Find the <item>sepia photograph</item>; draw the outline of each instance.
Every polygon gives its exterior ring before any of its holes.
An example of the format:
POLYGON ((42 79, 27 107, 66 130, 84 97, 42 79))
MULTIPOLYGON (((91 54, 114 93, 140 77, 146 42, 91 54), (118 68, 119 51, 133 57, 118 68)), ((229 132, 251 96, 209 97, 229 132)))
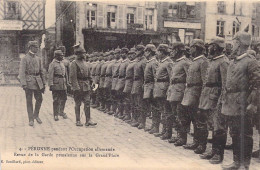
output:
POLYGON ((120 0, 0 0, 0 170, 147 170, 260 170, 260 1, 253 0, 120 0))

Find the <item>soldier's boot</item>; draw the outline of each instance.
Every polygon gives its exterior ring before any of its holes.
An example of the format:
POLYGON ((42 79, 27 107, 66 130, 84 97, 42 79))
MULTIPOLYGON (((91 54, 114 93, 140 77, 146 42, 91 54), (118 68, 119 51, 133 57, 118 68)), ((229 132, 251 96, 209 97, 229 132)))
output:
POLYGON ((131 126, 134 127, 138 127, 139 125, 138 121, 134 118, 132 122, 131 121, 131 126))
POLYGON ((161 137, 160 136, 161 140, 166 140, 171 138, 172 136, 172 128, 170 127, 171 128, 167 127, 166 129, 166 133, 164 133, 161 137))
POLYGON ((130 119, 125 121, 127 123, 131 125, 132 121, 133 123, 133 118, 130 119))
POLYGON ((123 119, 123 121, 131 120, 131 116, 130 113, 126 113, 126 114, 123 119))
MULTIPOLYGON (((260 158, 260 149, 258 149, 257 151, 252 152, 252 157, 255 158, 260 158)), ((260 140, 259 142, 259 148, 260 148, 260 140)))
POLYGON ((214 154, 215 156, 215 152, 212 148, 209 152, 204 153, 200 155, 199 155, 201 159, 211 160, 209 159, 213 158, 214 154))
POLYGON ((175 137, 170 137, 172 138, 168 140, 169 143, 173 143, 177 142, 180 138, 180 134, 181 133, 177 132, 177 136, 175 137))
POLYGON ((101 103, 101 107, 100 111, 105 111, 106 110, 105 103, 103 100, 101 103))
POLYGON ((144 131, 147 132, 148 132, 154 128, 154 123, 151 123, 153 124, 149 127, 145 127, 144 131))
POLYGON ((154 133, 155 138, 156 137, 160 137, 166 133, 166 128, 164 124, 163 127, 163 128, 161 133, 154 133))
POLYGON ((207 145, 208 130, 206 129, 198 129, 197 134, 197 136, 196 134, 199 144, 199 145, 194 151, 194 153, 199 154, 201 154, 205 152, 207 145))
POLYGON ((193 143, 189 144, 183 145, 183 148, 186 149, 192 150, 196 149, 199 145, 198 141, 194 138, 193 139, 193 143))
POLYGON ((186 145, 187 141, 187 133, 180 133, 180 137, 179 140, 178 140, 173 144, 176 146, 181 146, 186 145))
POLYGON ((145 128, 145 124, 144 123, 140 123, 137 128, 140 129, 144 129, 145 128))
POLYGON ((221 154, 220 151, 217 151, 215 155, 214 153, 214 156, 208 161, 212 164, 218 164, 222 163, 224 156, 224 154, 221 154))

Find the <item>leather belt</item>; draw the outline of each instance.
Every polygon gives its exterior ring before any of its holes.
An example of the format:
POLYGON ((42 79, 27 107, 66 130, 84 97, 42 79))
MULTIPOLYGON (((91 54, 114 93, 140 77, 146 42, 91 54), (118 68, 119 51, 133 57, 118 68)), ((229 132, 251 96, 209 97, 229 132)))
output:
POLYGON ((171 84, 185 84, 186 82, 187 81, 183 81, 171 80, 171 84))
POLYGON ((154 80, 145 80, 144 83, 146 84, 150 83, 154 83, 154 80))
POLYGON ((105 77, 112 77, 112 75, 105 75, 105 77))
POLYGON ((169 79, 157 79, 156 82, 169 82, 169 79))
POLYGON ((54 76, 60 78, 65 78, 63 77, 65 76, 61 75, 54 74, 54 76))
POLYGON ((208 87, 221 87, 221 84, 219 83, 206 83, 205 86, 208 87))
POLYGON ((126 80, 131 80, 133 78, 131 77, 126 77, 126 80))
POLYGON ((90 78, 88 77, 84 77, 86 78, 78 78, 78 80, 85 81, 90 80, 90 78))
POLYGON ((119 76, 119 79, 125 78, 125 76, 119 76))
POLYGON ((35 76, 39 76, 40 74, 41 73, 36 73, 34 74, 25 74, 28 75, 35 76))
POLYGON ((200 86, 202 86, 202 83, 189 83, 191 84, 187 84, 187 87, 200 86))

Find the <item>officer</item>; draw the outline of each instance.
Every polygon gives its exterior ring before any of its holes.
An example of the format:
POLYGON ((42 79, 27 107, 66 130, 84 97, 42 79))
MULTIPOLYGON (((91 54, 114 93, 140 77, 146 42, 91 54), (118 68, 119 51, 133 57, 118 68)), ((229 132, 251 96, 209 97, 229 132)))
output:
POLYGON ((169 112, 169 115, 167 115, 167 119, 169 126, 170 127, 173 123, 175 126, 175 128, 177 132, 177 137, 173 137, 167 142, 171 143, 174 143, 175 146, 181 146, 186 144, 187 140, 187 129, 186 129, 180 124, 184 124, 188 114, 185 111, 185 110, 181 104, 186 86, 186 80, 188 72, 189 64, 190 66, 191 62, 186 56, 186 51, 185 46, 184 44, 180 42, 176 42, 172 47, 173 53, 170 58, 174 61, 174 63, 170 79, 170 85, 168 89, 167 97, 167 101, 169 101, 171 105, 171 108, 172 112, 169 112))
POLYGON ((90 94, 92 82, 90 71, 90 65, 86 63, 85 58, 85 50, 81 48, 79 48, 74 52, 77 56, 75 60, 71 63, 70 68, 70 77, 71 81, 72 89, 74 92, 75 109, 76 121, 76 126, 83 126, 83 125, 80 120, 80 110, 81 102, 85 103, 84 104, 84 110, 86 118, 86 121, 85 126, 94 126, 98 123, 93 123, 90 119, 90 94))
POLYGON ((112 83, 112 77, 113 71, 112 73, 113 69, 112 71, 113 65, 114 65, 116 61, 115 58, 114 51, 112 51, 114 50, 110 51, 110 55, 109 60, 110 60, 107 66, 105 76, 105 80, 104 85, 106 93, 107 91, 106 109, 108 110, 104 111, 110 115, 114 114, 113 113, 112 109, 111 111, 112 99, 111 93, 112 83))
MULTIPOLYGON (((100 80, 101 68, 105 61, 104 62, 103 53, 101 52, 99 53, 98 54, 99 57, 98 58, 99 62, 96 67, 96 71, 95 76, 96 74, 95 80, 95 84, 100 85, 98 84, 100 84, 100 80)), ((103 91, 99 89, 101 89, 100 86, 98 86, 97 91, 96 89, 97 93, 96 91, 97 95, 96 93, 98 104, 96 105, 98 105, 97 109, 99 110, 103 107, 101 105, 102 96, 102 92, 100 91, 103 91)))
POLYGON ((63 52, 60 50, 56 50, 54 53, 54 58, 52 62, 50 63, 49 68, 49 77, 48 82, 50 87, 50 91, 52 91, 53 101, 53 108, 54 120, 56 121, 60 120, 58 119, 58 115, 64 116, 62 117, 67 120, 67 116, 64 112, 65 105, 67 98, 67 86, 68 80, 66 74, 67 74, 66 69, 63 62, 62 63, 63 57, 63 52))
MULTIPOLYGON (((158 62, 155 56, 156 54, 156 49, 155 45, 151 44, 147 44, 145 48, 145 51, 144 56, 146 57, 147 61, 147 63, 144 72, 144 92, 143 97, 145 106, 144 107, 148 111, 144 112, 147 113, 152 112, 152 123, 151 127, 147 128, 145 128, 145 131, 148 131, 152 133, 158 133, 159 131, 159 126, 155 127, 155 124, 158 118, 159 113, 155 113, 156 109, 154 108, 158 107, 156 104, 156 102, 153 97, 154 80, 157 68, 159 63, 158 62)), ((143 119, 146 120, 144 116, 146 115, 143 115, 143 119)), ((146 121, 143 122, 146 123, 146 121)))
POLYGON ((24 58, 23 57, 20 63, 19 73, 19 77, 21 85, 25 92, 26 98, 27 109, 29 121, 29 125, 32 126, 34 125, 34 118, 39 124, 43 123, 39 117, 39 113, 42 101, 42 93, 44 93, 45 89, 45 78, 43 66, 40 58, 35 54, 38 52, 39 46, 37 41, 29 41, 28 45, 29 51, 24 58), (32 98, 33 94, 36 101, 35 104, 35 108, 33 112, 33 107, 32 98))
POLYGON ((170 104, 166 99, 167 92, 169 85, 171 73, 172 71, 173 63, 169 56, 170 52, 169 47, 167 44, 160 44, 157 49, 157 55, 160 61, 159 65, 156 71, 155 82, 154 88, 153 95, 156 100, 159 107, 158 107, 156 112, 154 113, 159 113, 158 117, 156 114, 157 120, 154 126, 158 127, 160 122, 158 118, 160 118, 160 116, 162 116, 162 120, 161 122, 163 126, 163 129, 161 133, 157 133, 153 134, 157 137, 161 136, 161 140, 170 139, 172 135, 172 128, 166 121, 166 115, 170 114, 171 111, 170 104))
POLYGON ((257 93, 259 94, 260 78, 260 66, 255 58, 247 54, 247 51, 250 45, 251 41, 251 34, 244 32, 238 32, 233 39, 233 49, 232 55, 233 59, 230 63, 227 70, 227 76, 224 94, 223 95, 222 108, 221 112, 226 116, 232 139, 233 151, 233 160, 234 162, 230 165, 226 165, 221 168, 226 169, 238 169, 240 168, 249 169, 253 145, 253 139, 252 114, 256 113, 257 111, 258 98, 257 93), (250 100, 248 100, 248 96, 252 96, 250 100))
MULTIPOLYGON (((199 109, 201 114, 200 121, 203 126, 207 126, 208 131, 213 130, 212 150, 206 153, 199 156, 203 159, 208 159, 210 163, 215 164, 221 163, 223 160, 225 144, 226 144, 227 134, 226 123, 224 118, 221 113, 221 103, 218 103, 221 99, 222 92, 224 88, 226 80, 226 76, 228 64, 228 59, 223 53, 225 46, 225 42, 224 38, 219 37, 215 37, 209 42, 208 53, 209 51, 208 59, 210 59, 208 68, 206 76, 206 80, 200 97, 199 109)), ((205 144, 207 139, 208 138, 203 138, 205 144)))
POLYGON ((128 48, 125 47, 121 49, 121 55, 120 53, 122 60, 120 66, 119 64, 118 77, 118 81, 117 81, 115 89, 117 94, 118 112, 119 113, 118 118, 120 119, 124 119, 125 115, 126 116, 125 112, 127 113, 128 111, 124 109, 125 92, 124 94, 123 92, 125 85, 126 69, 129 63, 129 59, 127 58, 128 48))
POLYGON ((133 97, 131 93, 132 88, 134 79, 134 67, 136 63, 135 57, 136 55, 136 50, 134 46, 133 49, 132 47, 128 53, 129 63, 126 69, 125 84, 123 92, 125 97, 125 113, 126 115, 123 120, 127 123, 131 124, 134 120, 132 116, 131 117, 131 112, 134 116, 133 101, 133 97))
POLYGON ((208 64, 208 60, 207 59, 204 55, 204 50, 205 50, 203 41, 199 39, 195 39, 191 42, 191 46, 190 49, 193 60, 188 70, 188 74, 186 80, 187 86, 185 89, 184 96, 181 104, 186 107, 185 108, 185 112, 189 113, 189 119, 186 119, 188 120, 182 122, 182 126, 188 131, 189 130, 190 122, 192 121, 194 129, 193 143, 191 144, 184 145, 185 150, 186 149, 193 149, 196 154, 200 154, 206 151, 206 144, 204 139, 207 139, 207 131, 206 127, 201 124, 200 123, 201 120, 200 115, 201 117, 200 112, 198 112, 199 99, 201 94, 203 84, 204 84, 206 76, 208 64))
POLYGON ((108 59, 109 55, 109 52, 106 52, 104 55, 104 62, 102 66, 101 65, 100 78, 99 86, 100 94, 100 98, 101 106, 100 111, 104 111, 106 110, 106 106, 105 105, 107 97, 106 94, 108 93, 106 93, 104 85, 105 81, 106 68, 107 68, 109 61, 108 62, 109 57, 108 59))
POLYGON ((144 72, 147 61, 147 60, 144 56, 144 48, 146 48, 142 45, 140 44, 136 46, 136 63, 134 66, 134 79, 131 94, 133 95, 134 101, 133 99, 134 104, 133 119, 133 123, 132 121, 131 126, 136 127, 138 127, 138 129, 143 129, 145 128, 145 124, 146 114, 144 109, 143 96, 143 92, 144 76, 144 72))
POLYGON ((118 117, 118 112, 116 112, 118 107, 118 99, 117 92, 115 88, 116 88, 116 85, 118 81, 119 73, 119 68, 122 60, 120 56, 120 51, 121 51, 119 47, 115 49, 114 58, 115 56, 115 62, 112 67, 112 84, 111 89, 112 109, 110 114, 114 114, 115 117, 118 117))

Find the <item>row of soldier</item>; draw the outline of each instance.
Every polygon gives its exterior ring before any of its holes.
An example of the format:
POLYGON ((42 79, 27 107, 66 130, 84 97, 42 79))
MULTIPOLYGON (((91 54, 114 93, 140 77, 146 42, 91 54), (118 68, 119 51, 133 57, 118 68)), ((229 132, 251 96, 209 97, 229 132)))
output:
POLYGON ((223 169, 238 169, 242 167, 249 168, 252 153, 253 141, 252 137, 253 133, 253 126, 255 125, 259 128, 259 105, 257 97, 259 93, 260 69, 255 57, 255 52, 249 49, 251 38, 250 34, 243 32, 239 32, 234 38, 234 46, 231 56, 224 55, 226 45, 224 39, 219 37, 212 39, 208 46, 208 55, 205 55, 205 45, 203 41, 198 39, 194 39, 191 44, 189 49, 182 43, 175 43, 170 47, 165 44, 160 44, 157 49, 153 44, 144 45, 138 45, 134 48, 128 49, 124 48, 104 53, 97 53, 90 55, 91 75, 94 83, 99 85, 97 92, 92 94, 92 107, 121 119, 139 129, 143 129, 151 134, 164 140, 168 139, 168 141, 176 146, 182 146, 186 149, 191 149, 203 159, 208 159, 210 163, 215 164, 221 163, 224 158, 224 151, 226 143, 228 127, 230 128, 230 134, 232 138, 233 146, 234 163, 223 167, 223 169), (205 153, 209 131, 213 131, 212 148, 209 152, 205 153), (189 133, 191 122, 194 128, 193 143, 187 145, 187 134, 189 133), (152 114, 152 123, 151 127, 146 127, 146 116, 152 114), (172 136, 172 129, 177 130, 177 136, 172 136), (163 131, 159 132, 160 123, 163 131), (252 124, 252 120, 257 120, 253 123, 252 124))
MULTIPOLYGON (((84 109, 86 117, 86 126, 97 125, 90 121, 90 97, 92 101, 92 107, 98 107, 98 109, 123 120, 135 127, 142 129, 164 140, 167 139, 176 146, 182 146, 186 149, 191 149, 203 159, 207 159, 213 164, 217 164, 223 161, 228 128, 229 126, 233 147, 233 163, 222 168, 229 169, 249 168, 253 145, 253 125, 259 126, 259 91, 260 71, 259 64, 254 57, 255 53, 248 49, 251 42, 251 35, 240 31, 234 38, 231 60, 224 54, 225 44, 224 39, 217 37, 211 40, 208 49, 208 55, 205 55, 205 46, 203 40, 193 39, 189 49, 182 43, 175 43, 170 47, 165 44, 160 44, 157 49, 153 44, 139 45, 129 50, 127 48, 117 49, 104 53, 96 53, 89 55, 85 55, 85 50, 79 47, 75 47, 75 59, 70 64, 63 60, 64 49, 55 51, 55 58, 49 68, 49 85, 53 95, 53 105, 54 119, 58 121, 58 114, 66 118, 64 110, 67 95, 66 90, 70 86, 74 94, 76 121, 76 126, 83 126, 80 120, 80 106, 83 101, 85 105, 84 109), (213 131, 212 149, 205 153, 209 131, 213 131), (193 126, 193 144, 187 144, 187 135, 190 130, 191 122, 193 126), (152 118, 152 127, 147 127, 146 118, 150 113, 152 118), (177 132, 177 136, 171 136, 174 128, 177 132), (63 86, 55 89, 55 84, 59 84, 63 86), (98 86, 97 90, 91 91, 94 86, 98 86), (162 131, 158 130, 160 125, 162 125, 162 131), (58 63, 55 68, 54 62, 58 63)), ((39 123, 38 113, 34 118, 39 123)), ((35 77, 42 74, 35 73, 35 77)), ((27 87, 22 84, 24 88, 28 91, 27 87)), ((28 119, 33 122, 32 116, 28 119)))

